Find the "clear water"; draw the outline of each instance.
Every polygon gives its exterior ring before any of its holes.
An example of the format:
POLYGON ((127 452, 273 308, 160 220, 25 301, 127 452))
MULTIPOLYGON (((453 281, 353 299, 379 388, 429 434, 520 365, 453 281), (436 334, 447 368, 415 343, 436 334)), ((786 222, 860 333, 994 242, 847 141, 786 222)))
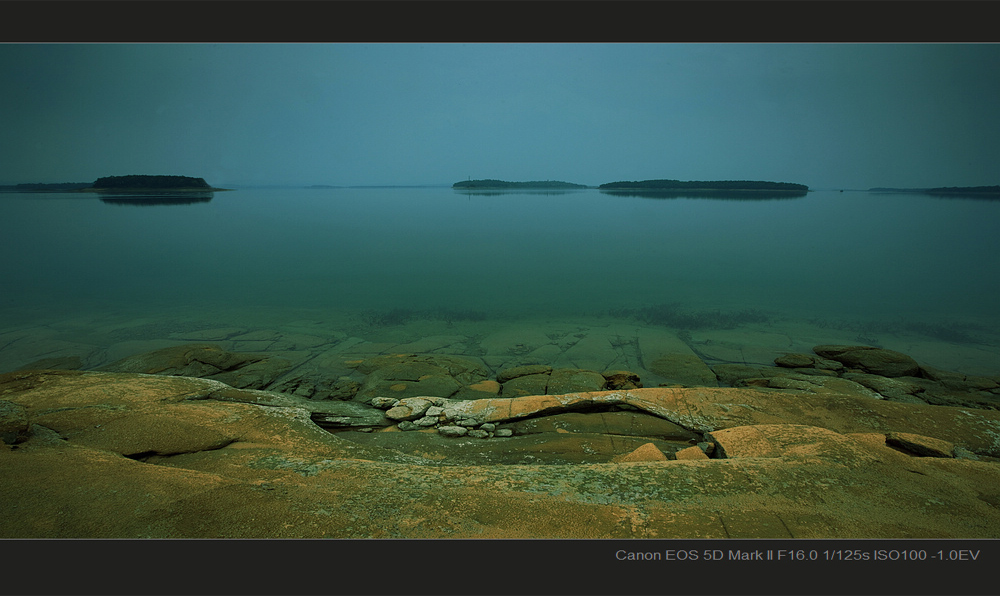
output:
POLYGON ((555 194, 466 195, 448 188, 386 189, 246 189, 216 193, 210 201, 167 205, 116 204, 85 194, 0 194, 0 332, 104 313, 163 319, 200 313, 221 323, 229 314, 269 322, 395 309, 444 310, 500 320, 529 316, 592 317, 669 303, 691 311, 759 309, 780 319, 926 322, 975 331, 981 344, 1000 333, 997 298, 1000 287, 1000 202, 861 192, 813 192, 802 198, 777 200, 663 199, 611 196, 592 190, 555 194))

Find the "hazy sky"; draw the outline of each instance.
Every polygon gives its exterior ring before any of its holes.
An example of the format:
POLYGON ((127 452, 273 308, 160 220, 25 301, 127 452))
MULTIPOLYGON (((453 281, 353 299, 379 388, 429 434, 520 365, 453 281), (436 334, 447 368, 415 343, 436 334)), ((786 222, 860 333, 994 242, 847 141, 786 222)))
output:
POLYGON ((0 44, 0 183, 90 181, 103 175, 172 174, 205 177, 212 185, 293 184, 448 184, 471 177, 511 180, 562 180, 587 184, 657 178, 692 180, 744 179, 798 182, 817 189, 886 186, 1000 185, 1000 44, 400 44, 0 44))

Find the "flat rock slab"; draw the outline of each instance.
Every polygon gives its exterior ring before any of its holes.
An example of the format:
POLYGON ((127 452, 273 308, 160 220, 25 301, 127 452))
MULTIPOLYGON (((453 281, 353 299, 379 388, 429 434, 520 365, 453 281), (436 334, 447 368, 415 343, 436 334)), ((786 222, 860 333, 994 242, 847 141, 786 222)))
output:
MULTIPOLYGON (((32 427, 27 439, 15 445, 0 444, 0 532, 3 538, 664 538, 994 538, 1000 534, 1000 465, 992 461, 912 456, 884 444, 888 432, 910 433, 972 446, 993 445, 998 438, 996 413, 828 396, 797 396, 745 389, 656 389, 588 394, 585 403, 631 402, 716 431, 762 435, 782 452, 776 457, 745 456, 714 459, 562 464, 468 465, 345 441, 317 427, 305 409, 217 399, 226 391, 238 391, 211 380, 138 374, 52 371, 0 374, 0 399, 21 406, 32 427), (165 423, 175 432, 156 432, 165 423)), ((552 454, 582 458, 591 435, 567 432, 535 446, 552 454)), ((499 440, 442 437, 433 431, 371 433, 470 442, 470 451, 499 440)), ((582 403, 580 396, 542 396, 553 404, 582 403)), ((640 439, 628 451, 636 450, 656 440, 640 439)), ((528 411, 508 402, 506 411, 528 411)), ((623 437, 599 434, 609 443, 623 437)))
POLYGON ((865 432, 912 432, 952 442, 973 452, 993 457, 1000 457, 1000 411, 898 403, 858 396, 831 394, 805 394, 747 388, 644 388, 631 390, 489 399, 453 403, 449 407, 458 416, 474 418, 482 422, 499 422, 598 406, 629 405, 698 432, 706 432, 739 426, 784 423, 802 424, 830 429, 840 433, 865 432))
POLYGON ((265 387, 293 367, 292 357, 299 361, 308 355, 302 353, 294 354, 286 353, 281 357, 271 354, 238 353, 225 350, 214 344, 184 344, 129 356, 111 364, 100 367, 100 371, 138 373, 177 376, 211 378, 238 388, 258 389, 265 387))
POLYGON ((647 367, 654 373, 664 379, 666 383, 684 386, 702 386, 713 387, 718 386, 716 375, 699 357, 691 353, 683 354, 669 353, 660 356, 651 362, 647 362, 647 367))
POLYGON ((627 455, 646 444, 653 444, 663 461, 667 461, 667 455, 689 446, 690 443, 596 433, 552 432, 517 435, 506 438, 477 438, 469 435, 449 436, 426 430, 365 433, 356 432, 337 433, 337 437, 369 447, 397 451, 404 454, 424 458, 440 465, 460 466, 497 466, 526 465, 553 466, 609 463, 627 455))
POLYGON ((684 442, 698 439, 700 435, 667 420, 639 411, 610 411, 589 413, 573 412, 533 418, 512 422, 502 426, 511 429, 518 435, 559 432, 565 432, 620 435, 625 436, 656 438, 663 440, 684 442))
POLYGON ((886 435, 886 444, 895 447, 902 449, 920 456, 929 457, 944 457, 946 458, 955 457, 955 445, 947 441, 942 440, 910 433, 893 432, 886 435))
POLYGON ((905 354, 891 350, 866 346, 821 345, 812 348, 818 355, 840 362, 847 367, 858 369, 868 373, 888 377, 894 377, 915 376, 919 375, 920 366, 913 358, 905 354))

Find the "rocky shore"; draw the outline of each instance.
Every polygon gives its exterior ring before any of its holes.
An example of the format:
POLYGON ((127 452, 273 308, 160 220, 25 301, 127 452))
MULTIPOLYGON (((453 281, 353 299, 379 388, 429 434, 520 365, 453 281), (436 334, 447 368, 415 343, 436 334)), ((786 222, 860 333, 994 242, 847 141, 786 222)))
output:
POLYGON ((410 342, 411 351, 371 355, 344 337, 339 350, 311 353, 309 336, 268 340, 292 342, 282 351, 246 352, 210 343, 184 343, 135 354, 83 371, 83 359, 63 356, 33 362, 0 377, 0 496, 7 505, 0 516, 0 537, 688 538, 996 538, 1000 526, 1000 378, 941 370, 896 351, 871 346, 824 344, 772 356, 772 362, 710 363, 670 333, 637 335, 641 366, 619 368, 539 365, 535 353, 560 338, 533 347, 531 334, 491 340, 502 347, 474 358, 433 352, 441 338, 410 342))

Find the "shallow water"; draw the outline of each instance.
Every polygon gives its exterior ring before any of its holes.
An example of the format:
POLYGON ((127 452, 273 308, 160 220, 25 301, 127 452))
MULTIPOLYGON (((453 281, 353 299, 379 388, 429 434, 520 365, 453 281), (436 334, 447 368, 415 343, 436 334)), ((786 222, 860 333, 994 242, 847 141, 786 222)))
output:
MULTIPOLYGON (((0 332, 58 327, 63 341, 70 326, 83 338, 90 327, 136 320, 165 332, 183 320, 185 325, 267 327, 305 319, 328 321, 332 328, 354 322, 426 320, 425 333, 444 332, 457 321, 512 321, 551 317, 582 322, 609 315, 642 324, 678 325, 670 313, 696 314, 703 329, 733 313, 763 313, 771 325, 802 323, 872 339, 905 332, 948 346, 973 346, 980 352, 995 352, 1000 326, 995 300, 1000 286, 999 202, 860 192, 813 192, 802 198, 773 200, 667 199, 605 195, 596 190, 540 194, 516 193, 469 195, 446 188, 383 189, 246 189, 215 193, 210 201, 148 205, 107 201, 88 194, 0 194, 0 276, 3 286, 0 332)), ((3 359, 9 338, 0 344, 0 368, 8 370, 26 356, 3 359)))

